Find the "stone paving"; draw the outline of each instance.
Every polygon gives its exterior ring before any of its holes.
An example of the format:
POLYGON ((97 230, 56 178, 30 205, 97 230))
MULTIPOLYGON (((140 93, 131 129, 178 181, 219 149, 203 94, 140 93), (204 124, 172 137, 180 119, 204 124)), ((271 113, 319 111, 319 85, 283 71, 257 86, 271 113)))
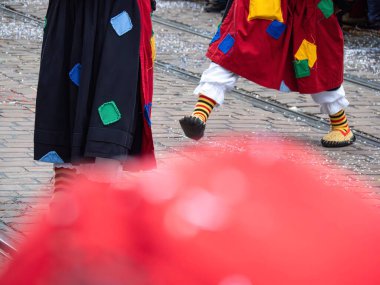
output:
MULTIPOLYGON (((52 174, 51 166, 33 161, 33 142, 34 106, 39 65, 40 41, 15 38, 0 39, 0 203, 0 237, 4 236, 16 245, 24 238, 37 215, 47 209, 51 193, 49 185, 52 174)), ((347 178, 356 181, 370 181, 372 188, 362 196, 372 199, 375 205, 380 205, 380 200, 376 193, 380 193, 380 149, 360 143, 343 149, 329 150, 320 147, 319 140, 325 131, 314 128, 301 121, 289 119, 279 113, 254 107, 251 100, 231 93, 226 99, 225 105, 214 112, 208 124, 206 138, 200 143, 190 141, 184 137, 177 121, 185 114, 191 112, 195 99, 191 94, 196 84, 156 67, 155 72, 155 91, 153 109, 153 128, 156 152, 160 168, 172 157, 190 157, 185 153, 179 152, 182 145, 194 145, 202 143, 210 143, 221 134, 234 134, 240 132, 277 137, 285 140, 294 138, 302 142, 310 152, 317 151, 325 155, 325 166, 334 167, 341 166, 354 172, 347 178)), ((203 38, 175 30, 159 24, 154 24, 158 47, 158 60, 172 64, 199 74, 209 63, 203 56, 209 41, 203 38)), ((380 113, 378 98, 380 94, 368 89, 345 83, 351 103, 348 113, 354 128, 378 138, 380 113)), ((160 1, 156 15, 191 25, 210 32, 216 29, 220 16, 216 14, 206 14, 185 2, 160 1), (175 2, 177 6, 169 6, 175 2)), ((244 80, 239 80, 238 87, 264 98, 270 98, 286 106, 319 117, 318 109, 308 97, 295 94, 280 94, 255 85, 244 80)), ((44 17, 47 1, 38 1, 38 5, 31 7, 20 5, 17 9, 26 11, 40 18, 44 17)), ((326 174, 325 180, 332 179, 326 174)))

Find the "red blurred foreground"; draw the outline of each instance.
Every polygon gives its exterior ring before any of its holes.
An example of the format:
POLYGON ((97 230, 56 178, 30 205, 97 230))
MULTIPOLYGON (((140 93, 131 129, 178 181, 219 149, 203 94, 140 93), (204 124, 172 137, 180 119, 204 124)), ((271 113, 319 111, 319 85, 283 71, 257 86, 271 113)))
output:
POLYGON ((292 143, 261 141, 234 141, 220 142, 205 148, 188 149, 183 152, 199 157, 196 163, 178 164, 174 163, 172 168, 162 173, 148 173, 135 183, 129 183, 125 190, 115 190, 103 185, 82 180, 55 205, 51 213, 38 228, 0 279, 1 285, 58 285, 93 284, 116 285, 120 284, 137 285, 308 285, 316 284, 321 285, 380 285, 380 214, 378 209, 367 204, 355 194, 342 189, 360 190, 361 185, 353 187, 347 179, 347 173, 325 168, 322 164, 323 160, 308 150, 292 143), (322 179, 328 174, 329 180, 322 179))

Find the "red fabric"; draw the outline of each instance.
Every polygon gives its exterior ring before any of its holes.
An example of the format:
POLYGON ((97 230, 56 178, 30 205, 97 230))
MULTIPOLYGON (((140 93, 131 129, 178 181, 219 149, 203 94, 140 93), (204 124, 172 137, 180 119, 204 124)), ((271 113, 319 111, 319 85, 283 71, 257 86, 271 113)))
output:
MULTIPOLYGON (((151 0, 138 0, 138 3, 140 11, 141 31, 140 44, 140 63, 141 71, 140 86, 142 95, 141 106, 143 114, 144 114, 145 105, 152 103, 153 93, 153 66, 152 51, 150 43, 152 32, 151 11, 152 13, 151 0)), ((152 130, 146 119, 144 119, 144 123, 142 147, 142 159, 145 159, 150 162, 150 167, 156 167, 152 131, 152 130)))
POLYGON ((125 189, 107 189, 106 185, 77 180, 71 192, 56 202, 49 215, 32 234, 0 278, 0 285, 67 285, 71 284, 92 285, 100 284, 125 285, 337 285, 380 285, 380 211, 369 203, 371 199, 361 199, 356 193, 364 194, 374 192, 359 182, 347 180, 352 174, 324 167, 325 160, 303 146, 274 139, 252 141, 243 136, 233 140, 214 141, 210 147, 183 150, 191 158, 186 164, 173 162, 167 171, 146 173, 137 181, 122 184, 125 189))
POLYGON ((343 81, 343 36, 335 14, 326 19, 317 6, 320 0, 282 0, 282 11, 286 28, 284 34, 277 40, 268 35, 266 30, 272 21, 257 19, 248 22, 249 0, 234 0, 233 4, 221 26, 221 35, 220 39, 211 44, 208 50, 207 55, 212 61, 237 74, 268 88, 279 89, 282 81, 293 91, 297 91, 301 93, 317 93, 339 87, 343 81), (317 61, 311 71, 311 76, 296 80, 293 66, 294 56, 304 39, 317 45, 317 61), (235 39, 235 44, 227 54, 223 54, 217 47, 228 33, 235 39))

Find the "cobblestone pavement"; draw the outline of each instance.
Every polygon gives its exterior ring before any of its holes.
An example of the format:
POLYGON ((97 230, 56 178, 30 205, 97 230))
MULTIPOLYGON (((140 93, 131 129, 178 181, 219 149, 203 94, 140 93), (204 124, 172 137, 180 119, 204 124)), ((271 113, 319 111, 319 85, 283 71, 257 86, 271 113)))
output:
MULTIPOLYGON (((52 174, 51 166, 32 161, 32 145, 34 117, 34 103, 38 76, 41 32, 37 27, 0 14, 1 22, 14 27, 14 32, 0 37, 0 230, 0 237, 5 235, 11 242, 16 244, 24 238, 37 215, 46 209, 51 194, 49 184, 52 174), (15 32, 21 24, 22 30, 15 32)), ((311 151, 318 151, 324 155, 326 165, 332 167, 340 166, 353 171, 347 179, 369 181, 373 188, 362 195, 366 198, 370 198, 376 205, 380 206, 380 200, 376 194, 380 192, 380 149, 372 146, 358 143, 344 149, 330 150, 320 148, 319 139, 326 131, 314 128, 299 120, 290 119, 269 109, 265 110, 254 107, 251 99, 232 94, 226 98, 225 105, 214 112, 208 124, 206 137, 201 143, 210 143, 221 134, 234 134, 244 132, 260 135, 264 134, 284 139, 298 139, 311 151)), ((185 114, 191 112, 195 99, 191 94, 196 84, 156 66, 155 75, 155 93, 152 118, 155 144, 159 167, 166 163, 172 156, 187 158, 186 153, 180 153, 179 148, 186 144, 200 144, 184 137, 177 121, 185 114)), ((155 24, 155 33, 157 37, 158 53, 157 59, 199 74, 210 64, 204 56, 209 40, 164 26, 160 24, 155 24)), ((345 86, 351 103, 348 113, 352 127, 375 137, 379 137, 380 125, 379 93, 347 82, 345 86)), ((156 15, 181 22, 209 32, 215 31, 221 16, 215 14, 207 14, 200 11, 200 5, 186 2, 160 1, 156 15)), ((319 117, 319 111, 310 98, 296 94, 281 94, 255 85, 244 80, 239 80, 238 87, 264 98, 272 99, 293 109, 319 117)), ((44 17, 47 2, 43 0, 29 6, 21 1, 6 1, 19 10, 23 10, 40 18, 44 17)), ((333 180, 326 174, 323 178, 327 181, 333 180)))

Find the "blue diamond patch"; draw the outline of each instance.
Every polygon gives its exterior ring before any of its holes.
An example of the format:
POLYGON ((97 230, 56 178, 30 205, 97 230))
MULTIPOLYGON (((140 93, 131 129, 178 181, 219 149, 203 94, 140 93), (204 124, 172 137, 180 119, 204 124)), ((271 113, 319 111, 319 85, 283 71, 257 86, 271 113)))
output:
POLYGON ((70 72, 69 75, 70 78, 73 83, 78 86, 80 85, 80 81, 81 69, 83 67, 79 63, 75 65, 70 72))
POLYGON ((225 54, 229 53, 228 52, 233 46, 235 42, 235 39, 229 34, 227 34, 227 35, 219 45, 218 47, 220 51, 221 51, 225 54))
POLYGON ((286 28, 286 26, 285 24, 280 22, 276 20, 275 20, 271 22, 271 23, 266 30, 268 34, 277 40, 279 39, 284 32, 286 28))
POLYGON ((111 19, 111 21, 110 21, 116 33, 120 36, 121 36, 130 31, 133 27, 131 20, 127 12, 125 11, 124 11, 119 14, 111 19))
POLYGON ((39 160, 40 162, 44 162, 51 163, 60 164, 64 163, 64 162, 58 154, 54 151, 51 151, 48 153, 39 160))
POLYGON ((145 105, 144 108, 144 116, 149 126, 151 126, 151 113, 152 103, 149 103, 145 105))

